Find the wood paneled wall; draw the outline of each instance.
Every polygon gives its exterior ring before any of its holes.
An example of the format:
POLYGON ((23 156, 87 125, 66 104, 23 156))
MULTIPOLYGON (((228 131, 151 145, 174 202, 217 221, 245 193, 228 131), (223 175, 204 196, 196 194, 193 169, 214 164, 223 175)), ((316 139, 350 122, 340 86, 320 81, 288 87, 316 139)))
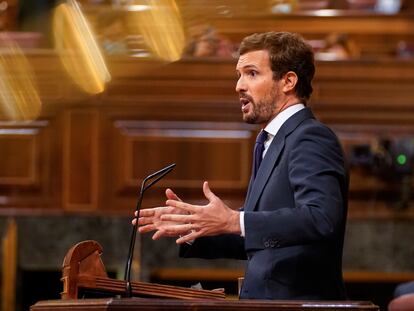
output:
POLYGON ((53 121, 47 120, 41 120, 28 123, 22 122, 0 122, 0 187, 1 191, 0 202, 1 206, 14 207, 31 207, 48 208, 52 205, 56 205, 54 198, 60 188, 58 185, 59 177, 59 166, 55 159, 58 155, 52 128, 53 121))
MULTIPOLYGON (((17 122, 1 121, 0 129, 0 212, 28 210, 43 212, 130 213, 134 208, 141 178, 171 163, 177 163, 176 169, 149 191, 144 202, 145 207, 164 203, 164 188, 171 187, 186 200, 198 201, 202 199, 202 181, 209 180, 214 191, 236 208, 242 205, 250 173, 252 148, 258 128, 242 123, 240 109, 235 89, 234 60, 201 60, 189 59, 169 65, 147 60, 117 57, 108 60, 113 78, 104 93, 93 97, 84 95, 66 79, 53 53, 29 55, 29 60, 33 63, 42 94, 44 108, 42 116, 35 122, 17 122), (44 67, 46 61, 56 66, 44 67)), ((414 61, 388 60, 370 61, 318 62, 311 106, 319 118, 334 129, 348 152, 357 144, 370 144, 381 137, 414 136, 414 61)), ((378 178, 353 167, 351 171, 350 216, 367 217, 413 217, 412 207, 402 212, 394 212, 385 201, 373 199, 377 194, 390 186, 378 178)))

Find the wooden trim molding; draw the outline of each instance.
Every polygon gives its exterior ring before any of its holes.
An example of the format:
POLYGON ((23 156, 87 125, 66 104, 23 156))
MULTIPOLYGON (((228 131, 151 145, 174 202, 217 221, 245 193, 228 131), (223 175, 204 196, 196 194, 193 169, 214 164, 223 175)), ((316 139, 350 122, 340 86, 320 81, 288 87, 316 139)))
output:
POLYGON ((88 211, 98 209, 98 187, 99 145, 98 139, 99 127, 99 118, 98 111, 94 109, 72 109, 64 113, 63 130, 63 210, 73 211, 82 210, 88 211))

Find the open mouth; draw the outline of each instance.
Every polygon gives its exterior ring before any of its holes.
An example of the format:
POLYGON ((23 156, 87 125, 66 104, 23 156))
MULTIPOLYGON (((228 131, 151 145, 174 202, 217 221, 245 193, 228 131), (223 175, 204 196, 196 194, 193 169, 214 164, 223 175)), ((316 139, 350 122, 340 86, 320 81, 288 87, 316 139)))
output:
POLYGON ((240 98, 240 102, 242 106, 242 108, 247 105, 250 101, 246 98, 240 98))
POLYGON ((248 98, 244 97, 240 97, 240 99, 241 109, 243 113, 247 113, 249 109, 249 105, 251 102, 248 98))

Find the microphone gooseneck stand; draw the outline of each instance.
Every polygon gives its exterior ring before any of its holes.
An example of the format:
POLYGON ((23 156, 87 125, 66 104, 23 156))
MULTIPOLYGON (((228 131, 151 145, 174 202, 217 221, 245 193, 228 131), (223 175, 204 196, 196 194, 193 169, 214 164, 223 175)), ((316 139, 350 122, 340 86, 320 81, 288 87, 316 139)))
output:
POLYGON ((136 208, 137 216, 135 217, 136 221, 133 226, 131 236, 129 249, 127 263, 126 263, 124 279, 126 282, 126 293, 125 293, 128 298, 132 297, 131 274, 131 269, 134 250, 136 239, 138 223, 139 214, 143 197, 145 191, 160 180, 166 175, 173 170, 173 168, 177 165, 174 163, 146 177, 142 182, 138 200, 137 201, 136 208))

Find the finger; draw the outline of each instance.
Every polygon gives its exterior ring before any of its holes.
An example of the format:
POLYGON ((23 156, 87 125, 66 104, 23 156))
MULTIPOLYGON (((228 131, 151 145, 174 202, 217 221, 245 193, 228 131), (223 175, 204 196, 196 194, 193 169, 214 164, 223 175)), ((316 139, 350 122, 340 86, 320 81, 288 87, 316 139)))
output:
POLYGON ((166 188, 166 195, 167 199, 172 200, 182 201, 172 190, 168 188, 167 190, 166 188))
POLYGON ((177 245, 178 244, 189 243, 193 242, 196 238, 200 236, 200 233, 196 231, 192 231, 192 232, 186 235, 182 236, 176 240, 177 245))
POLYGON ((138 228, 138 231, 141 233, 146 233, 151 231, 155 231, 156 229, 156 227, 154 225, 150 224, 149 225, 145 225, 138 228))
POLYGON ((152 240, 157 240, 162 237, 162 234, 159 230, 155 232, 152 237, 152 240))
MULTIPOLYGON (((144 209, 140 210, 139 216, 142 217, 149 217, 154 216, 155 212, 158 208, 147 208, 149 209, 144 209)), ((137 216, 137 212, 135 212, 135 216, 137 216)))
POLYGON ((210 202, 215 199, 218 197, 211 191, 211 190, 207 181, 206 180, 203 184, 203 191, 205 196, 208 200, 210 202))
POLYGON ((135 218, 131 221, 132 225, 136 225, 137 223, 137 218, 135 218))
POLYGON ((157 230, 152 237, 153 240, 157 240, 165 236, 168 236, 165 232, 164 230, 157 230))
POLYGON ((196 213, 198 208, 197 206, 193 205, 187 203, 174 200, 167 200, 166 203, 166 205, 177 208, 181 209, 191 214, 194 213, 196 213))
POLYGON ((193 221, 194 221, 193 216, 191 215, 173 214, 165 214, 160 217, 161 221, 171 221, 181 223, 189 223, 193 221))
POLYGON ((140 217, 138 220, 138 225, 141 225, 139 226, 143 225, 152 224, 154 222, 153 219, 154 218, 144 217, 140 217))
POLYGON ((175 224, 173 225, 166 225, 162 227, 161 231, 163 231, 163 234, 169 236, 176 236, 189 234, 187 233, 196 227, 195 226, 194 224, 175 224))

